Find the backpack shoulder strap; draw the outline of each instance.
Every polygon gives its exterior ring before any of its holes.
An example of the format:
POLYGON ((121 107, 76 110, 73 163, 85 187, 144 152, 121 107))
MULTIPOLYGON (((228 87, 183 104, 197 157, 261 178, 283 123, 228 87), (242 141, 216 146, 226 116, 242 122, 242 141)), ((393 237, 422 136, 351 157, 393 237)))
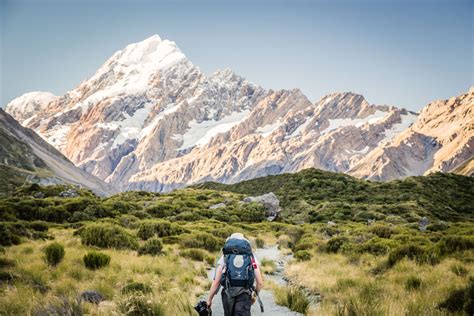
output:
POLYGON ((251 263, 254 270, 256 270, 258 266, 255 259, 253 254, 251 254, 251 263))

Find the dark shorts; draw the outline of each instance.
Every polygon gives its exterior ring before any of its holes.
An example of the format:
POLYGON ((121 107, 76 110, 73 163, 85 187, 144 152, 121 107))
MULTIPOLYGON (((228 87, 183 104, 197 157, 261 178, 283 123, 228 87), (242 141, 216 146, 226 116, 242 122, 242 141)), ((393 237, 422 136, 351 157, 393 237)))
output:
POLYGON ((221 293, 225 316, 251 316, 251 307, 252 303, 250 294, 246 293, 242 293, 234 298, 234 306, 229 306, 229 303, 227 299, 226 291, 222 289, 221 293))

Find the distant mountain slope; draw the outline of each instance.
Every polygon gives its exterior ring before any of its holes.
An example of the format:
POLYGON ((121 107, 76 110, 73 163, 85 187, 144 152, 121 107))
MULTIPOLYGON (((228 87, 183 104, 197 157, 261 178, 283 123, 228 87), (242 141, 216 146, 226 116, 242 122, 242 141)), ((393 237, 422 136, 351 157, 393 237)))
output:
POLYGON ((455 169, 454 168, 453 173, 469 176, 474 176, 474 158, 471 158, 471 159, 467 161, 455 169))
MULTIPOLYGON (((61 97, 40 91, 26 94, 8 103, 6 110, 25 126, 33 129, 80 168, 123 190, 145 190, 162 192, 205 181, 232 183, 261 176, 297 171, 307 168, 316 168, 338 172, 348 172, 362 178, 389 179, 422 174, 428 171, 449 171, 463 162, 471 152, 462 147, 472 134, 464 124, 457 134, 440 141, 436 133, 446 132, 419 120, 418 114, 391 106, 371 104, 361 95, 350 92, 332 93, 313 103, 298 89, 273 91, 264 89, 227 69, 206 75, 187 58, 175 43, 155 35, 141 42, 132 44, 118 51, 105 62, 93 76, 61 97), (419 128, 412 129, 412 150, 408 144, 399 147, 400 138, 416 121, 419 128), (434 132, 427 131, 425 125, 434 132)), ((461 114, 458 110, 450 111, 450 105, 421 113, 424 118, 438 116, 432 122, 439 122, 445 115, 461 123, 461 114)))
MULTIPOLYGON (((415 123, 402 133, 395 137, 393 141, 383 144, 363 158, 349 170, 350 174, 360 178, 365 178, 379 180, 386 180, 415 175, 422 175, 438 171, 445 172, 454 172, 463 165, 469 162, 474 156, 474 87, 469 92, 446 100, 439 100, 431 103, 424 107, 415 123)), ((469 173, 469 164, 462 174, 472 174, 472 166, 469 173)))
POLYGON ((13 118, 0 108, 0 143, 2 144, 0 148, 0 194, 9 192, 17 186, 27 182, 33 181, 45 184, 52 183, 65 183, 77 185, 90 189, 100 195, 109 195, 116 192, 111 186, 94 177, 82 170, 76 167, 56 149, 31 130, 23 127, 13 118))
POLYGON ((343 173, 335 173, 314 169, 308 169, 296 173, 276 175, 258 178, 229 185, 218 183, 205 183, 194 186, 197 187, 253 195, 258 195, 270 192, 274 192, 280 200, 284 217, 304 221, 308 220, 314 221, 344 219, 359 220, 376 219, 416 221, 422 216, 426 216, 432 219, 450 220, 474 220, 474 178, 451 174, 435 173, 428 176, 414 177, 386 182, 375 182, 357 179, 343 173))

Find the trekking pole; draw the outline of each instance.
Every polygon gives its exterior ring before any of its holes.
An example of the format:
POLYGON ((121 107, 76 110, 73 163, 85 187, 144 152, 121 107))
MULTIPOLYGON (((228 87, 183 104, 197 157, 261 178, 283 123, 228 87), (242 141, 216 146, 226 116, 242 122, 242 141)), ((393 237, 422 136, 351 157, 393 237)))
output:
POLYGON ((257 297, 257 301, 258 301, 260 307, 261 313, 264 313, 264 308, 263 303, 260 298, 259 294, 256 290, 255 292, 257 297))

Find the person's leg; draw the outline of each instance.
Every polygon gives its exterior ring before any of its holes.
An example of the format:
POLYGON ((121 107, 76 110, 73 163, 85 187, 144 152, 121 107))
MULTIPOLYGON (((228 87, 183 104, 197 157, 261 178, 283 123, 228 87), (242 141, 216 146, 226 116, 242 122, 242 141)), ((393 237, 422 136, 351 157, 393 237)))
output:
POLYGON ((251 307, 252 303, 251 300, 251 296, 247 293, 242 293, 235 298, 234 308, 234 312, 233 316, 251 316, 251 307))
POLYGON ((227 316, 232 316, 232 306, 229 305, 229 301, 227 297, 227 295, 225 289, 222 289, 221 292, 222 302, 224 310, 224 315, 227 316))

